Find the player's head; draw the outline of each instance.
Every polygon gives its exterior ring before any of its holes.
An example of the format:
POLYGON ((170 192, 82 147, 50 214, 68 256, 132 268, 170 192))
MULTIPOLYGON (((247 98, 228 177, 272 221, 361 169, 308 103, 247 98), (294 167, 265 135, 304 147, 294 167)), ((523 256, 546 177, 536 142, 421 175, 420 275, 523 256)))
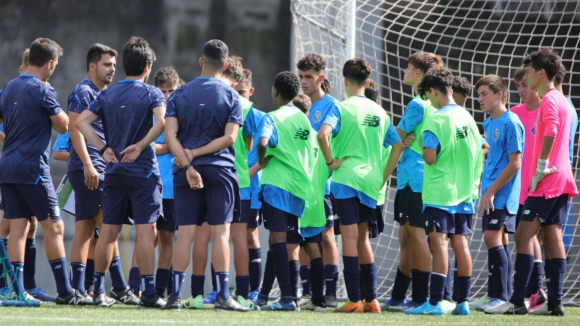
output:
POLYGON ((292 101, 292 103, 308 116, 312 103, 310 99, 306 94, 301 93, 296 95, 292 101))
POLYGON ((180 87, 186 84, 185 80, 184 80, 180 78, 179 81, 179 87, 180 87))
POLYGON ((524 79, 526 72, 523 66, 517 69, 514 74, 513 79, 516 85, 518 93, 523 103, 527 104, 539 101, 539 95, 535 89, 530 89, 527 85, 524 79))
POLYGON ((380 89, 378 83, 371 79, 369 85, 365 90, 364 93, 367 98, 377 103, 378 105, 379 101, 380 93, 380 89))
POLYGON ((116 70, 116 58, 118 54, 114 49, 102 44, 96 43, 89 49, 86 60, 87 68, 87 73, 93 76, 105 85, 111 83, 116 70))
POLYGON ((471 94, 471 85, 468 80, 464 77, 454 76, 452 89, 453 91, 453 98, 456 103, 461 106, 465 107, 466 100, 471 94))
POLYGON ((555 76, 553 82, 554 82, 554 86, 560 91, 563 92, 562 85, 566 73, 566 69, 562 62, 560 62, 560 68, 558 72, 555 76))
POLYGON ((475 88, 478 94, 478 100, 480 104, 480 108, 482 112, 488 113, 492 112, 498 108, 503 107, 507 101, 508 89, 507 83, 499 75, 489 74, 479 79, 476 84, 475 88))
POLYGON ((320 90, 324 81, 326 80, 324 72, 326 67, 326 62, 319 54, 311 53, 299 60, 296 66, 298 70, 298 74, 300 81, 302 90, 306 95, 310 96, 314 94, 320 90))
POLYGON ((169 97, 180 85, 180 79, 178 74, 176 70, 172 67, 163 67, 156 72, 154 78, 155 86, 161 90, 165 97, 165 99, 167 102, 169 97))
POLYGON ((202 66, 202 70, 206 70, 210 72, 221 72, 228 67, 226 61, 229 55, 229 50, 227 45, 222 41, 218 39, 212 39, 204 44, 202 56, 199 60, 200 65, 202 66))
POLYGON ((25 49, 23 53, 21 65, 19 67, 19 73, 21 74, 23 73, 28 69, 29 65, 29 53, 30 49, 28 48, 26 49, 25 49))
POLYGON ((408 59, 408 64, 404 72, 403 80, 403 84, 408 85, 415 85, 420 82, 425 73, 430 69, 437 66, 444 66, 442 58, 433 53, 420 51, 412 54, 408 59))
POLYGON ((356 59, 351 59, 346 62, 343 67, 343 75, 345 83, 347 95, 349 96, 354 95, 348 93, 355 89, 367 88, 370 81, 370 75, 372 70, 368 62, 363 58, 354 58, 356 59), (348 90, 351 86, 353 90, 348 90))
POLYGON ((144 38, 133 36, 125 43, 122 54, 123 58, 123 68, 126 75, 134 77, 144 75, 144 80, 147 80, 151 72, 152 65, 156 60, 156 55, 144 38))
POLYGON ((57 42, 47 38, 38 38, 32 42, 29 48, 29 65, 39 68, 43 68, 43 80, 48 80, 54 71, 58 63, 59 57, 63 55, 63 50, 57 42))
POLYGON ((555 76, 560 72, 561 66, 561 59, 557 52, 555 52, 547 48, 543 48, 534 52, 533 52, 524 58, 523 63, 526 73, 524 78, 529 88, 535 89, 537 90, 541 85, 554 80, 555 76))
POLYGON ((227 85, 232 87, 239 81, 243 74, 242 58, 238 56, 231 56, 226 59, 227 67, 222 71, 221 78, 227 85))
POLYGON ((429 99, 433 106, 438 109, 442 107, 441 103, 443 99, 452 97, 453 76, 450 71, 443 67, 436 67, 429 70, 424 76, 417 88, 420 96, 424 99, 429 99))
POLYGON ((289 71, 284 71, 277 74, 275 78, 274 83, 272 89, 272 96, 274 103, 277 108, 292 101, 300 91, 300 81, 298 77, 293 73, 289 71))
POLYGON ((242 77, 239 80, 234 86, 234 89, 238 92, 240 96, 249 100, 250 96, 252 96, 254 92, 254 88, 252 85, 252 71, 248 69, 243 69, 242 77))

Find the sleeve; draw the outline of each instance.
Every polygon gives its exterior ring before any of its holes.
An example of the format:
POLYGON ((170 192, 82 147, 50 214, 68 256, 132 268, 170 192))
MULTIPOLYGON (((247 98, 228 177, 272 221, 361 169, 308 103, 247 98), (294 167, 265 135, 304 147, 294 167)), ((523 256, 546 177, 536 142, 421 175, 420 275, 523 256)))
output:
POLYGON ((335 105, 334 104, 332 108, 331 108, 327 114, 326 118, 324 119, 323 124, 327 124, 330 125, 333 131, 332 134, 333 137, 336 137, 340 131, 341 123, 340 111, 339 111, 337 106, 335 105))
POLYGON ((100 94, 99 94, 95 100, 89 105, 88 110, 97 115, 100 117, 102 116, 102 107, 100 103, 100 97, 102 93, 100 94))
POLYGON ((151 86, 149 95, 151 101, 150 110, 152 110, 157 107, 166 107, 166 103, 165 98, 162 92, 156 87, 152 87, 151 86))
POLYGON ((230 114, 228 118, 228 123, 235 123, 241 126, 245 125, 244 124, 243 118, 242 107, 241 103, 237 94, 233 94, 230 114))
POLYGON ((424 107, 417 101, 413 99, 406 107, 400 122, 397 127, 407 133, 411 132, 423 121, 424 111, 424 107))
POLYGON ((75 92, 69 97, 68 110, 70 112, 74 112, 80 114, 86 109, 87 109, 92 101, 90 94, 86 91, 80 90, 75 92))
POLYGON ((510 155, 516 153, 523 153, 524 137, 523 126, 517 124, 512 121, 507 125, 506 136, 506 144, 507 154, 510 155))
POLYGON ((2 124, 4 123, 0 124, 0 130, 1 132, 5 132, 4 124, 2 124))
POLYGON ((487 142, 485 138, 486 137, 484 137, 481 135, 479 135, 480 140, 480 144, 482 147, 489 144, 487 142))
POLYGON ((256 131, 255 121, 254 114, 254 110, 255 109, 251 108, 248 113, 243 123, 243 133, 242 131, 243 136, 247 137, 251 137, 256 131))
POLYGON ((68 132, 64 133, 66 134, 59 134, 52 149, 53 151, 58 152, 68 152, 70 147, 70 136, 68 132))
POLYGON ((172 117, 177 118, 176 105, 176 98, 178 94, 180 94, 181 91, 182 90, 178 89, 169 97, 166 110, 165 118, 170 117, 172 117))
POLYGON ((54 89, 52 88, 48 88, 44 90, 44 92, 42 102, 42 107, 48 112, 49 116, 51 116, 59 114, 62 110, 60 104, 59 104, 57 95, 54 89))
POLYGON ((260 134, 260 138, 264 138, 268 139, 268 141, 269 147, 273 148, 277 147, 278 142, 276 129, 275 124, 271 116, 267 114, 266 114, 262 120, 261 126, 259 134, 260 134))
POLYGON ((438 152, 439 154, 441 148, 437 136, 432 132, 426 129, 423 133, 422 139, 423 149, 428 148, 435 149, 438 155, 438 152))
POLYGON ((544 128, 544 133, 541 137, 545 136, 556 137, 558 133, 558 129, 560 124, 559 116, 558 115, 556 102, 552 96, 545 96, 542 102, 540 112, 541 116, 541 120, 544 128))
POLYGON ((387 148, 393 144, 400 142, 401 142, 401 139, 396 130, 392 124, 389 124, 389 127, 385 136, 383 144, 385 148, 387 148))

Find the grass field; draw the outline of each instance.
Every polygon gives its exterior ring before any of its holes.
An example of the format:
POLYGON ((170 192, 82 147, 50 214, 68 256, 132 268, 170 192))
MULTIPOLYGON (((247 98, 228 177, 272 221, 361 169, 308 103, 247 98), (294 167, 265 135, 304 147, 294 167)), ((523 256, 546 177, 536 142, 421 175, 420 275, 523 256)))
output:
POLYGON ((0 308, 0 325, 77 325, 81 326, 96 325, 225 325, 254 325, 258 326, 281 325, 423 325, 472 325, 533 326, 580 325, 580 308, 565 307, 566 316, 562 318, 546 316, 518 316, 486 315, 482 313, 474 313, 470 316, 462 317, 448 315, 442 316, 410 316, 400 313, 384 313, 380 315, 364 314, 340 314, 332 313, 292 312, 280 313, 266 312, 234 313, 216 312, 208 306, 207 310, 197 311, 187 310, 175 311, 147 310, 117 305, 111 308, 73 307, 50 305, 46 305, 40 308, 0 308))

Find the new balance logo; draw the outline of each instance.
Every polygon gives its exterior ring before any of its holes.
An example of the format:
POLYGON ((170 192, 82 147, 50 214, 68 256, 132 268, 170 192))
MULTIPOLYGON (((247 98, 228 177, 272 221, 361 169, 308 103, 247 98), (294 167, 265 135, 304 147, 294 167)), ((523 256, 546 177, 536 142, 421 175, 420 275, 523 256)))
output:
POLYGON ((498 219, 493 219, 488 223, 493 224, 497 224, 498 223, 498 219))
POLYGON ((261 263, 261 258, 256 258, 258 259, 254 259, 250 262, 255 263, 261 263))
POLYGON ((380 123, 380 117, 372 115, 368 114, 370 115, 366 115, 362 125, 365 126, 374 127, 378 127, 380 123))
POLYGON ((307 140, 310 133, 310 130, 306 129, 299 128, 294 137, 294 139, 296 139, 307 140))
POLYGON ((523 215, 529 215, 530 214, 530 210, 524 210, 523 215))
POLYGON ((111 267, 118 266, 118 262, 115 262, 111 264, 111 267))
POLYGON ((468 127, 464 126, 465 127, 456 128, 456 139, 463 139, 467 137, 468 131, 468 127))
POLYGON ((77 271, 81 272, 85 270, 84 269, 83 267, 79 267, 78 269, 77 267, 77 271))
POLYGON ((58 269, 62 269, 62 265, 60 263, 58 266, 57 264, 54 268, 55 270, 58 269))
POLYGON ((150 280, 148 284, 151 284, 149 285, 154 284, 154 282, 152 279, 151 282, 150 280))

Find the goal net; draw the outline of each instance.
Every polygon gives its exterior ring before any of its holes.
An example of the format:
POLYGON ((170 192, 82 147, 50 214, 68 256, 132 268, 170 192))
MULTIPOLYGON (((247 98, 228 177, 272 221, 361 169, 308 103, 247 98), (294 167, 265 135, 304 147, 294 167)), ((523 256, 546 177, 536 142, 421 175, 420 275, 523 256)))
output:
MULTIPOLYGON (((341 69, 346 60, 355 57, 364 57, 373 67, 372 78, 381 85, 381 105, 390 113, 395 125, 399 122, 404 106, 413 96, 411 87, 402 85, 402 72, 411 53, 422 50, 439 54, 453 73, 467 78, 472 85, 485 74, 498 74, 510 83, 509 107, 520 103, 512 77, 526 54, 542 47, 551 47, 559 52, 568 71, 564 81, 564 91, 580 107, 580 96, 570 91, 571 86, 580 83, 578 46, 580 38, 580 6, 577 1, 472 1, 346 0, 295 0, 291 2, 293 16, 293 63, 308 53, 320 53, 327 62, 326 78, 332 82, 332 95, 341 100, 345 98, 341 69)), ((397 269, 399 255, 398 224, 393 222, 393 202, 396 190, 396 175, 390 180, 385 207, 385 232, 372 241, 379 275, 378 290, 379 296, 384 299, 389 298, 397 269)), ((580 264, 578 250, 580 245, 578 212, 580 198, 576 197, 571 204, 567 223, 564 227, 564 239, 569 260, 565 286, 565 302, 570 303, 580 301, 580 264)), ((472 297, 487 295, 487 251, 481 231, 481 216, 474 219, 474 234, 471 240, 471 250, 473 258, 473 276, 472 297)), ((472 97, 467 103, 467 108, 472 114, 480 127, 485 118, 476 99, 472 97)), ((575 145, 574 172, 578 182, 578 147, 575 145)), ((510 243, 515 254, 513 236, 510 243)), ((343 286, 339 295, 345 296, 343 286)))

